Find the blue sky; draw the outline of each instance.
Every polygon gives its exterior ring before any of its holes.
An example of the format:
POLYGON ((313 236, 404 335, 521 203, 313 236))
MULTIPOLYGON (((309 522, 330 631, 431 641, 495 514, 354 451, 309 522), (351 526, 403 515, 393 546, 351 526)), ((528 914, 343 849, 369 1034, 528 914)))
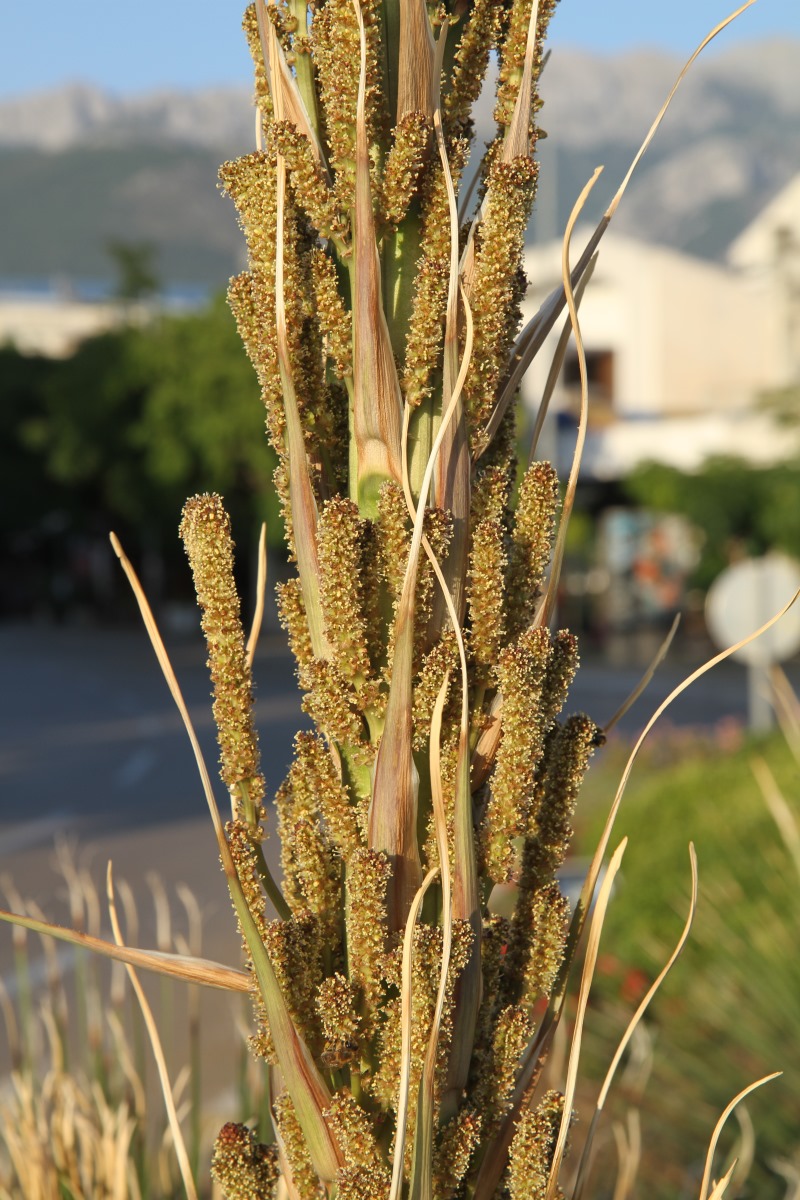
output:
MULTIPOLYGON (((0 0, 0 95, 7 96, 80 79, 123 93, 161 86, 185 87, 248 82, 250 70, 238 22, 244 4, 239 0, 70 0, 66 3, 33 3, 29 0, 0 0)), ((562 0, 551 27, 551 43, 563 42, 609 53, 647 44, 685 55, 733 6, 735 0, 670 0, 670 4, 658 4, 651 0, 562 0)), ((722 36, 725 44, 758 37, 800 36, 800 3, 796 0, 759 0, 722 36)))

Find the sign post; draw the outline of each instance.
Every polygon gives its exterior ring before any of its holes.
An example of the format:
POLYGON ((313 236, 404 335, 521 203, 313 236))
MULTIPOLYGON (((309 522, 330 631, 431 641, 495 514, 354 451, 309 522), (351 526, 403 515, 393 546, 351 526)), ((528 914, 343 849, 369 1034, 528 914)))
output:
MULTIPOLYGON (((758 559, 746 559, 726 569, 716 580, 708 592, 706 603, 706 621, 712 639, 722 648, 738 642, 767 622, 800 587, 800 564, 784 555, 772 553, 758 559)), ((769 695, 769 668, 792 657, 800 648, 800 608, 794 606, 775 625, 736 652, 733 657, 748 667, 748 691, 749 725, 753 732, 765 732, 771 728, 774 720, 769 695)))

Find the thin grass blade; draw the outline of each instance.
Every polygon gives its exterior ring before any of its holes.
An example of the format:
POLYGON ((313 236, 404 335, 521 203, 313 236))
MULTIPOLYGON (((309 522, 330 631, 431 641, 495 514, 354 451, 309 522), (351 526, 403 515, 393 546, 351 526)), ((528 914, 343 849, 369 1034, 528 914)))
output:
MULTIPOLYGON (((782 1075, 781 1070, 769 1074, 750 1084, 736 1095, 725 1108, 718 1121, 711 1138, 706 1157, 703 1177, 698 1200, 709 1200, 708 1196, 714 1157, 720 1136, 729 1116, 743 1099, 757 1089, 782 1075)), ((732 1174, 734 1163, 726 1177, 726 1179, 732 1174)))
POLYGON ((673 641, 680 623, 681 616, 677 613, 668 632, 639 682, 622 704, 603 727, 603 733, 608 734, 636 702, 646 689, 666 656, 673 641))
MULTIPOLYGON (((174 1148, 187 1200, 197 1200, 197 1193, 186 1146, 178 1117, 166 1062, 156 1022, 135 970, 129 962, 126 967, 148 1034, 156 1063, 174 1148)), ((124 944, 117 915, 113 884, 112 864, 109 859, 107 871, 107 897, 109 914, 117 947, 123 948, 124 944)))
POLYGON ((208 960, 159 951, 117 946, 98 937, 32 917, 0 909, 0 920, 105 956, 130 965, 143 968, 187 982, 200 984, 228 991, 247 993, 251 991, 251 981, 246 973, 208 960))
POLYGON ((250 632, 246 646, 246 656, 248 668, 252 669, 258 640, 262 627, 265 604, 267 577, 267 561, 266 538, 267 530, 266 523, 262 523, 259 539, 258 550, 256 597, 256 604, 250 632))
POLYGON ((419 1090, 409 1200, 432 1200, 432 1169, 434 1145, 434 1082, 439 1038, 446 994, 447 977, 452 946, 452 923, 453 917, 447 821, 441 781, 441 732, 443 711, 449 684, 449 672, 447 672, 437 697, 431 722, 430 751, 431 782, 437 846, 440 861, 442 894, 442 957, 437 998, 419 1090))
POLYGON ((323 1116, 330 1102, 330 1093, 292 1019, 269 957, 247 903, 223 828, 206 764, 190 717, 151 610, 138 579, 117 538, 112 534, 112 543, 129 578, 153 646, 176 704, 183 718, 196 760, 213 823, 226 882, 244 935, 275 1043, 280 1066, 298 1116, 314 1166, 322 1180, 333 1180, 341 1163, 340 1152, 323 1116))
POLYGON ((581 1200, 588 1172, 591 1152, 596 1127, 618 1067, 623 1055, 651 1002, 682 952, 689 935, 696 911, 698 891, 698 881, 697 860, 694 846, 690 843, 689 851, 692 877, 691 897, 688 916, 675 948, 656 979, 640 1003, 621 1038, 602 1085, 580 1160, 574 1192, 573 1200, 581 1200))
POLYGON ((412 1012, 412 976, 414 931, 426 892, 433 881, 439 873, 439 867, 434 867, 427 873, 411 904, 406 922, 403 946, 401 996, 401 1043, 400 1076, 391 1184, 388 1200, 400 1200, 403 1188, 403 1167, 407 1134, 411 1056, 412 1012))
POLYGON ((551 1200, 558 1192, 558 1180, 572 1117, 572 1107, 576 1089, 582 1039, 583 1026, 596 964, 603 924, 614 881, 619 870, 627 844, 625 837, 612 857, 605 877, 599 892, 591 923, 582 975, 564 1092, 563 1113, 554 1151, 545 1200, 551 1200))
POLYGON ((553 614, 559 585, 569 523, 576 493, 588 422, 588 381, 585 352, 579 322, 574 292, 571 283, 569 256, 571 239, 574 227, 588 197, 602 170, 598 166, 580 194, 568 221, 562 245, 562 280, 568 306, 570 323, 574 335, 580 374, 580 418, 572 465, 562 506, 558 532, 553 552, 551 569, 546 593, 537 618, 537 624, 547 627, 553 614))

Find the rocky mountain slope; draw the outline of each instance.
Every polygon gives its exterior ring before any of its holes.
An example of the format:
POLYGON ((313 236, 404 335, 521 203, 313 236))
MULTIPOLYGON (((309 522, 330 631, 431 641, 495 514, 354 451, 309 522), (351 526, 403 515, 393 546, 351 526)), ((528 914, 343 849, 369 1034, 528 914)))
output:
MULTIPOLYGON (((148 241, 156 247, 163 279, 219 286, 241 264, 241 241, 230 206, 218 197, 215 181, 217 163, 252 146, 253 116, 247 87, 115 97, 85 84, 0 101, 0 278, 108 278, 112 267, 104 248, 109 240, 148 241)), ((681 88, 655 143, 642 163, 617 218, 618 230, 713 258, 721 256, 729 242, 800 168, 800 41, 783 40, 736 46, 701 59, 681 88)), ((561 230, 576 195, 596 164, 607 166, 593 202, 596 211, 610 197, 681 66, 672 56, 646 51, 602 57, 556 47, 546 68, 542 86, 546 104, 541 120, 550 137, 541 144, 542 182, 532 237, 552 237, 561 230)), ((491 99, 485 98, 479 132, 488 137, 491 127, 491 99)))

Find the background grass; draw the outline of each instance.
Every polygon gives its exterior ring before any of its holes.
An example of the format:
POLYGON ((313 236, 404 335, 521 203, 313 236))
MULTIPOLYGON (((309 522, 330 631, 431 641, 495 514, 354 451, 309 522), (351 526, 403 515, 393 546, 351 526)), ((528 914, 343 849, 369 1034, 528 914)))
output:
MULTIPOLYGON (((587 1063, 589 1071, 600 1072, 618 1033, 675 943, 688 906, 689 882, 688 841, 695 841, 699 861, 701 901, 688 946, 653 1007, 649 1025, 653 1048, 651 1076, 643 1099, 635 1088, 618 1092, 618 1102, 641 1103, 646 1154, 641 1177, 652 1196, 677 1197, 694 1194, 708 1136, 719 1112, 740 1088, 773 1070, 784 1070, 784 1076, 748 1102, 757 1140, 752 1178, 744 1185, 741 1196, 781 1197, 787 1194, 785 1176, 800 1167, 797 1124, 800 1053, 796 1032, 800 993, 800 889, 796 871, 753 777, 750 762, 756 752, 767 761, 791 807, 800 815, 797 763, 780 735, 754 741, 737 734, 734 727, 721 727, 714 736, 662 731, 637 765, 623 803, 613 842, 630 836, 620 885, 607 919, 595 995, 593 1033, 587 1063)), ((628 751, 617 741, 590 771, 575 849, 589 854, 594 846, 628 751)))

